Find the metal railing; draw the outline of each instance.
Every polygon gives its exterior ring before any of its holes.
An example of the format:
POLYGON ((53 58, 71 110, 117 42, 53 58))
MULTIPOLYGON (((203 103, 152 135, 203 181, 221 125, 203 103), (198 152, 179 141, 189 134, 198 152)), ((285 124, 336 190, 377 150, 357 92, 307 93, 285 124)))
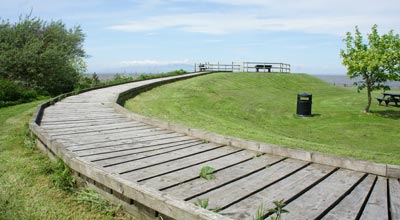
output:
POLYGON ((219 72, 217 71, 224 72, 271 72, 290 73, 291 69, 290 68, 290 64, 280 63, 258 62, 233 62, 230 64, 223 64, 218 62, 216 63, 205 62, 203 63, 194 63, 194 71, 196 72, 200 71, 201 72, 219 72))
POLYGON ((246 72, 260 72, 258 71, 265 72, 273 72, 290 73, 290 64, 281 63, 277 63, 259 62, 243 62, 243 71, 246 72), (258 66, 272 66, 269 68, 255 68, 258 66))
POLYGON ((199 71, 202 72, 216 72, 220 71, 227 72, 235 72, 240 71, 240 65, 234 64, 232 61, 232 64, 228 64, 216 63, 204 62, 206 63, 201 63, 195 64, 195 72, 199 71))

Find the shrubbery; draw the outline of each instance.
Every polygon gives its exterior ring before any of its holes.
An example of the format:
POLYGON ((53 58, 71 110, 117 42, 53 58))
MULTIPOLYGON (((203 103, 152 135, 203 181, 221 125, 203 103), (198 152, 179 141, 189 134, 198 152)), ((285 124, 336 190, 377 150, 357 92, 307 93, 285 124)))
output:
POLYGON ((188 73, 187 71, 180 69, 181 70, 177 70, 165 73, 149 74, 142 74, 137 77, 130 76, 126 76, 116 73, 112 80, 100 81, 97 74, 95 73, 90 77, 85 76, 81 76, 78 84, 76 87, 76 91, 78 91, 84 89, 96 87, 101 86, 114 85, 123 83, 136 81, 164 77, 170 76, 174 76, 186 74, 188 73))
POLYGON ((55 21, 47 22, 37 18, 27 17, 21 17, 19 21, 14 24, 4 20, 0 20, 0 78, 10 81, 15 81, 24 86, 24 88, 33 89, 37 91, 44 91, 53 96, 73 90, 79 79, 81 73, 85 72, 85 65, 82 59, 86 56, 83 47, 84 35, 79 26, 69 29, 60 21, 55 21))
MULTIPOLYGON (((16 81, 5 80, 0 78, 0 107, 3 107, 32 101, 36 99, 40 96, 49 96, 48 92, 39 90, 37 91, 33 89, 26 88, 23 83, 19 83, 16 81)), ((120 74, 116 74, 111 80, 100 81, 98 76, 95 72, 91 77, 80 75, 78 83, 75 84, 75 91, 79 91, 85 89, 102 86, 115 85, 123 83, 136 81, 178 75, 187 74, 188 72, 184 70, 177 70, 165 73, 151 74, 142 74, 136 77, 130 76, 125 76, 120 74)))
POLYGON ((22 85, 17 83, 17 82, 5 80, 0 78, 0 107, 8 106, 26 102, 29 102, 36 99, 38 97, 38 93, 35 90, 31 89, 27 89, 22 86, 22 85))

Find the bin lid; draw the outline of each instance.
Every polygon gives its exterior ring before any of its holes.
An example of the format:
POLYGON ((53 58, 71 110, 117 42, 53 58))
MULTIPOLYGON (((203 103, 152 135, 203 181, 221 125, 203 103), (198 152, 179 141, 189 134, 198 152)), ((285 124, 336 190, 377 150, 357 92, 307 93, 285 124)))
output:
POLYGON ((311 94, 305 93, 301 93, 297 95, 300 97, 310 97, 313 95, 311 94))

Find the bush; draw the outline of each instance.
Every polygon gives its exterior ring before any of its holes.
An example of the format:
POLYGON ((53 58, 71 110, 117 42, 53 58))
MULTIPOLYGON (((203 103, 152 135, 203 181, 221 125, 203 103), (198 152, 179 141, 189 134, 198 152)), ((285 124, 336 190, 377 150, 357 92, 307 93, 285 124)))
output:
POLYGON ((20 17, 19 21, 14 23, 0 19, 0 78, 9 80, 21 82, 28 88, 46 91, 52 95, 56 95, 67 92, 72 91, 77 83, 82 72, 85 71, 85 65, 82 59, 86 56, 83 47, 84 35, 79 26, 69 30, 61 21, 55 21, 47 22, 37 18, 27 17, 20 17))
POLYGON ((0 107, 8 106, 31 101, 37 99, 38 95, 38 94, 35 90, 31 89, 27 89, 19 83, 2 79, 0 79, 0 107))
POLYGON ((118 73, 116 74, 115 75, 112 79, 104 81, 100 81, 98 76, 95 72, 92 77, 82 76, 81 76, 77 85, 76 86, 75 90, 78 91, 83 89, 92 88, 97 86, 101 86, 114 85, 123 83, 136 81, 164 77, 170 76, 174 76, 186 74, 188 73, 187 71, 180 69, 181 70, 177 70, 165 73, 151 74, 142 74, 136 77, 122 75, 118 73))

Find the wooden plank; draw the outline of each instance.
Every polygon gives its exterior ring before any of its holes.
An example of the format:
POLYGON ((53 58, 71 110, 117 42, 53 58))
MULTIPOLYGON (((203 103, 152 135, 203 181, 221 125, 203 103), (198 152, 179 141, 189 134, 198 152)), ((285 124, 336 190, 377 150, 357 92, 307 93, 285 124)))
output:
POLYGON ((220 213, 233 219, 253 220, 259 206, 260 206, 262 203, 266 210, 274 208, 273 202, 282 200, 286 201, 297 195, 303 191, 334 170, 334 167, 323 165, 316 164, 312 164, 308 166, 292 175, 253 195, 221 211, 220 213))
POLYGON ((99 163, 106 165, 109 163, 117 163, 140 158, 151 157, 158 155, 169 153, 173 153, 173 152, 187 148, 191 148, 203 143, 202 141, 195 141, 195 142, 176 144, 177 143, 167 145, 163 145, 155 147, 148 149, 135 149, 128 151, 118 152, 105 154, 95 155, 88 157, 83 156, 83 159, 89 161, 99 163))
POLYGON ((282 157, 271 155, 262 155, 264 156, 257 157, 251 160, 223 170, 215 173, 214 175, 218 175, 218 177, 212 180, 198 179, 170 188, 164 191, 165 192, 175 196, 176 198, 184 199, 196 194, 207 191, 235 180, 248 174, 264 168, 270 164, 274 163, 282 159, 282 157))
POLYGON ((350 171, 351 170, 340 169, 327 178, 323 181, 311 189, 289 204, 284 208, 289 211, 285 218, 290 219, 313 219, 319 216, 323 212, 338 199, 343 195, 355 184, 360 180, 364 174, 360 172, 350 171))
POLYGON ((65 112, 68 112, 74 114, 80 114, 85 113, 89 111, 96 113, 115 113, 115 109, 111 107, 106 107, 96 108, 88 110, 87 108, 55 108, 50 107, 45 109, 45 113, 54 114, 65 114, 65 112))
MULTIPOLYGON (((136 170, 136 171, 122 175, 122 177, 131 181, 137 181, 158 175, 161 175, 198 164, 203 163, 206 161, 226 155, 234 153, 240 151, 240 149, 233 147, 228 146, 224 146, 210 151, 201 152, 194 155, 189 156, 185 157, 175 160, 160 163, 154 166, 148 167, 145 169, 136 170)), ((198 175, 200 170, 196 170, 194 173, 198 175)))
POLYGON ((80 108, 78 107, 72 107, 64 106, 59 108, 55 108, 49 107, 51 108, 44 110, 44 115, 51 116, 58 116, 56 115, 65 116, 80 116, 88 114, 120 114, 115 109, 111 108, 107 108, 99 107, 89 108, 84 106, 80 108))
POLYGON ((388 208, 387 203, 388 205, 387 196, 387 185, 386 178, 384 177, 379 176, 377 180, 373 190, 365 207, 360 219, 365 220, 374 220, 378 219, 383 220, 389 219, 388 212, 388 208))
POLYGON ((42 127, 55 126, 60 126, 58 127, 67 126, 65 127, 72 126, 78 126, 82 124, 91 123, 108 122, 125 121, 128 119, 122 117, 120 118, 111 118, 105 119, 87 120, 78 121, 64 122, 55 122, 57 123, 49 122, 41 122, 40 126, 42 127))
POLYGON ((42 125, 42 123, 49 124, 60 124, 75 123, 84 121, 86 122, 103 120, 110 119, 126 119, 126 118, 122 116, 118 116, 109 115, 102 117, 87 117, 72 119, 63 118, 55 119, 49 119, 43 118, 41 122, 42 125))
POLYGON ((85 122, 69 124, 61 124, 55 125, 45 124, 41 124, 41 127, 47 131, 54 131, 65 130, 69 129, 78 128, 82 126, 88 127, 93 126, 104 125, 122 123, 120 122, 125 122, 128 120, 126 119, 110 119, 106 120, 102 120, 90 122, 85 122))
POLYGON ((92 108, 88 107, 80 107, 82 108, 76 107, 63 106, 61 107, 54 107, 46 108, 44 112, 45 115, 72 115, 77 116, 90 113, 93 114, 103 114, 107 113, 114 114, 118 113, 114 108, 110 107, 96 107, 92 108))
POLYGON ((55 103, 56 104, 48 108, 75 108, 88 109, 93 108, 93 109, 105 107, 110 107, 100 103, 93 103, 89 102, 79 103, 69 103, 64 101, 66 100, 63 100, 63 101, 55 103))
POLYGON ((175 147, 178 147, 185 144, 199 143, 203 143, 203 141, 194 139, 184 139, 180 141, 165 142, 164 140, 154 141, 155 142, 149 141, 127 145, 121 145, 106 147, 99 148, 95 148, 87 150, 84 149, 76 151, 75 152, 78 156, 83 157, 87 160, 93 161, 98 160, 104 160, 108 158, 115 157, 123 157, 129 154, 137 154, 143 152, 163 150, 168 150, 175 147))
POLYGON ((79 113, 73 113, 69 111, 65 111, 64 113, 56 113, 58 114, 52 113, 44 113, 45 119, 50 121, 51 120, 63 119, 74 120, 82 118, 105 117, 106 116, 117 116, 117 117, 121 116, 121 114, 116 112, 98 112, 88 111, 79 113))
POLYGON ((325 216, 321 219, 328 220, 334 220, 338 219, 345 220, 351 220, 356 219, 357 216, 374 182, 376 177, 375 175, 368 175, 357 187, 336 206, 325 216))
POLYGON ((116 129, 134 128, 141 127, 149 127, 148 125, 141 123, 137 123, 129 121, 119 123, 93 126, 81 126, 77 128, 71 128, 60 130, 48 130, 48 133, 52 135, 53 136, 60 135, 64 135, 86 133, 92 132, 109 130, 116 129))
POLYGON ((80 117, 84 115, 86 116, 91 115, 99 115, 114 114, 118 114, 117 112, 113 111, 108 111, 110 110, 105 111, 93 110, 89 111, 87 110, 78 112, 78 111, 69 110, 65 110, 61 111, 60 110, 56 111, 52 111, 50 112, 48 111, 44 113, 45 116, 50 118, 69 117, 80 117))
POLYGON ((74 108, 50 109, 51 110, 45 110, 44 115, 48 118, 59 118, 57 117, 66 118, 75 118, 93 116, 116 115, 124 115, 112 109, 94 108, 84 108, 79 111, 78 111, 74 108))
POLYGON ((59 140, 64 140, 79 139, 79 141, 102 140, 106 141, 107 140, 116 140, 127 137, 126 136, 126 134, 132 134, 133 137, 136 137, 144 135, 153 135, 171 132, 164 129, 151 127, 142 127, 138 128, 122 129, 118 129, 103 131, 99 131, 87 133, 58 136, 52 136, 51 134, 49 135, 52 139, 59 140))
POLYGON ((173 143, 191 140, 199 140, 194 138, 177 133, 169 133, 165 134, 135 137, 135 138, 130 137, 126 137, 126 139, 122 139, 113 141, 107 141, 103 142, 95 143, 73 145, 67 148, 72 151, 89 151, 99 149, 104 149, 105 151, 109 150, 128 149, 139 147, 144 147, 156 145, 173 143))
POLYGON ((68 150, 75 151, 88 148, 93 148, 94 145, 98 144, 104 146, 104 145, 113 146, 118 145, 119 142, 132 143, 148 141, 153 140, 167 139, 171 137, 176 137, 183 136, 182 134, 178 134, 170 131, 163 130, 155 132, 144 132, 138 133, 140 132, 119 133, 113 134, 92 136, 86 137, 82 137, 78 139, 60 138, 54 139, 55 142, 62 143, 68 150))
POLYGON ((130 172, 131 170, 138 169, 167 161, 176 159, 205 151, 214 150, 220 147, 221 145, 214 144, 210 143, 201 144, 191 148, 187 149, 180 150, 170 154, 156 156, 151 158, 150 160, 146 160, 146 158, 129 162, 126 159, 126 162, 122 163, 119 161, 114 166, 112 161, 107 161, 107 163, 101 161, 95 164, 102 166, 108 166, 104 169, 117 173, 121 173, 130 172))
POLYGON ((248 160, 255 157, 257 153, 249 150, 245 150, 220 158, 216 159, 194 166, 184 169, 153 178, 141 182, 141 183, 157 189, 160 189, 174 185, 199 177, 199 172, 203 166, 208 166, 213 167, 217 171, 233 165, 240 162, 248 160))
POLYGON ((109 114, 97 115, 91 114, 93 115, 85 115, 74 117, 63 116, 53 117, 48 117, 44 116, 42 120, 44 122, 60 122, 71 121, 96 120, 100 119, 119 118, 123 118, 123 116, 122 115, 114 114, 109 114))
POLYGON ((128 144, 126 145, 135 144, 147 144, 147 143, 151 144, 155 141, 161 141, 158 143, 165 142, 172 142, 176 140, 182 140, 182 138, 192 138, 178 133, 165 131, 163 132, 159 132, 159 134, 150 134, 144 133, 138 136, 137 133, 130 133, 126 134, 124 138, 112 139, 104 140, 82 141, 77 139, 69 140, 57 140, 65 145, 68 150, 73 151, 77 151, 94 149, 99 148, 105 148, 123 145, 128 144))
POLYGON ((389 192, 390 198, 390 202, 391 208, 390 206, 391 215, 391 220, 400 219, 400 184, 398 179, 390 178, 389 181, 389 186, 390 194, 389 192))
MULTIPOLYGON (((251 195, 258 190, 260 190, 269 185, 288 175, 307 164, 307 162, 302 161, 298 160, 288 159, 274 165, 267 167, 259 172, 255 173, 244 178, 238 180, 222 187, 196 197, 190 200, 192 202, 196 202, 197 199, 209 199, 208 207, 216 209, 220 208, 224 208, 227 206, 237 202, 251 195)), ((215 175, 217 180, 219 177, 218 172, 215 175)))

